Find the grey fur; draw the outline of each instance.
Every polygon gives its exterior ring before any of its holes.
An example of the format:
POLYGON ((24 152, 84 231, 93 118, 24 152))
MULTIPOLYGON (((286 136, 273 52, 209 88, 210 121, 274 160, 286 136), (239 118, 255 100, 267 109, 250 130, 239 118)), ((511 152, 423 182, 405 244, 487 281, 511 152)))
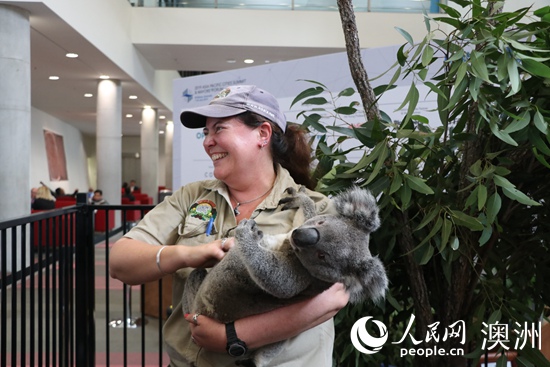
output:
MULTIPOLYGON (((303 190, 288 190, 290 196, 280 200, 284 210, 296 208, 303 210, 306 221, 288 234, 277 236, 264 236, 253 220, 242 220, 236 230, 235 245, 219 263, 207 274, 204 269, 197 269, 192 272, 187 281, 182 301, 184 313, 201 313, 225 323, 280 307, 320 293, 336 282, 342 282, 350 294, 350 302, 356 303, 369 299, 378 300, 384 296, 388 283, 384 267, 378 257, 372 257, 368 247, 370 233, 379 227, 380 222, 375 198, 368 191, 353 187, 335 196, 334 201, 338 214, 315 215, 315 205, 303 190)), ((236 364, 264 366, 284 349, 284 342, 279 342, 262 348, 236 364)))

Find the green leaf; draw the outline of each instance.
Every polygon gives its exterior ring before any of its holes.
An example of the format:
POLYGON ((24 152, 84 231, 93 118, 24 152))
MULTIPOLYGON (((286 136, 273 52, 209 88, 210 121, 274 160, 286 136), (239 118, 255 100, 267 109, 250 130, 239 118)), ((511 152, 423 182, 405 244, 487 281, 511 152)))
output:
POLYGON ((370 175, 368 179, 365 183, 365 185, 367 185, 374 180, 377 176, 382 167, 383 167, 388 154, 388 147, 385 140, 384 139, 382 146, 379 156, 371 174, 370 175))
POLYGON ((507 66, 507 57, 505 53, 498 58, 497 63, 497 78, 499 82, 502 81, 508 77, 507 66))
POLYGON ((543 116, 538 109, 535 113, 533 120, 534 120, 534 123, 537 128, 543 135, 547 135, 548 133, 548 125, 543 116))
POLYGON ((538 161, 546 167, 550 169, 550 163, 546 161, 545 157, 543 155, 539 154, 537 149, 533 147, 532 151, 533 151, 534 154, 538 161))
POLYGON ((500 130, 496 124, 492 120, 489 125, 492 132, 496 137, 508 144, 514 146, 518 146, 518 144, 507 132, 500 130))
POLYGON ((417 231, 424 227, 434 219, 440 212, 441 208, 437 205, 425 216, 421 222, 414 230, 415 231, 417 231))
POLYGON ((374 160, 379 158, 384 146, 386 145, 386 141, 384 140, 379 142, 371 152, 366 152, 359 162, 353 167, 344 173, 353 173, 365 168, 371 164, 374 160))
POLYGON ((515 185, 510 182, 510 181, 503 177, 495 174, 493 177, 493 180, 496 185, 505 188, 515 188, 515 185))
POLYGON ((405 210, 409 206, 412 194, 412 190, 408 187, 406 180, 400 191, 400 197, 402 205, 402 210, 405 210))
POLYGON ((445 247, 449 240, 452 230, 452 222, 446 218, 444 218, 443 222, 441 238, 441 242, 439 250, 442 251, 445 247))
POLYGON ((542 139, 539 133, 535 130, 533 129, 529 131, 529 139, 532 144, 545 155, 550 156, 550 149, 542 139))
POLYGON ((434 194, 434 192, 431 187, 428 186, 423 179, 406 174, 403 174, 404 177, 411 189, 412 189, 420 193, 429 195, 434 194))
POLYGON ((290 107, 292 107, 294 104, 303 99, 306 98, 323 93, 325 89, 321 87, 312 87, 314 88, 309 88, 299 94, 292 102, 290 107))
POLYGON ((529 112, 525 111, 527 112, 524 112, 519 120, 515 119, 506 127, 503 131, 509 134, 523 129, 527 126, 529 125, 531 118, 529 112))
POLYGON ((451 239, 450 246, 454 251, 458 250, 459 246, 460 246, 460 242, 458 238, 459 237, 453 236, 451 239))
POLYGON ((478 242, 480 246, 484 246, 491 237, 492 233, 493 232, 492 227, 488 227, 483 230, 479 240, 478 242))
POLYGON ((444 110, 455 108, 458 103, 458 102, 464 95, 464 93, 469 83, 467 78, 463 78, 459 84, 458 87, 455 88, 447 106, 445 106, 444 110))
POLYGON ((407 41, 409 44, 414 45, 414 43, 413 39, 409 33, 403 29, 398 27, 394 27, 407 41))
POLYGON ((530 73, 534 75, 548 79, 550 79, 550 67, 540 62, 531 59, 525 58, 526 59, 522 59, 521 66, 524 69, 530 73))
POLYGON ((489 197, 487 204, 487 210, 486 214, 488 223, 490 224, 494 223, 497 216, 500 211, 502 203, 502 200, 499 194, 495 192, 494 194, 489 197))
POLYGON ((478 210, 481 211, 485 205, 485 204, 487 200, 487 187, 484 185, 479 185, 478 188, 478 197, 477 195, 478 201, 478 210))
POLYGON ((307 126, 311 126, 318 131, 322 133, 326 133, 327 131, 324 125, 319 122, 321 118, 322 117, 318 114, 314 113, 314 114, 304 116, 304 124, 307 126))
POLYGON ((356 138, 355 129, 349 126, 329 126, 331 125, 325 127, 327 128, 325 129, 335 131, 343 135, 348 136, 354 138, 356 138))
POLYGON ((356 113, 357 111, 357 109, 352 107, 342 106, 344 107, 339 107, 334 110, 336 113, 344 115, 352 115, 356 113))
POLYGON ((434 253, 434 249, 433 246, 427 245, 423 253, 419 262, 419 265, 423 265, 427 264, 432 257, 434 253))
POLYGON ((542 205, 541 204, 531 199, 526 195, 522 192, 514 188, 503 187, 503 193, 508 197, 513 200, 515 200, 525 205, 538 206, 542 205))
POLYGON ((510 95, 515 94, 520 90, 521 86, 521 82, 519 74, 517 67, 517 63, 514 58, 509 58, 507 64, 507 69, 510 82, 511 86, 511 90, 510 95))
POLYGON ((447 96, 435 85, 432 83, 428 81, 429 82, 425 82, 424 85, 428 86, 431 90, 432 91, 436 93, 445 100, 447 100, 447 96))
POLYGON ((400 173, 395 170, 389 191, 389 195, 391 195, 397 191, 399 190, 399 189, 402 185, 403 181, 400 173))
POLYGON ((352 88, 347 88, 343 90, 338 94, 338 97, 347 96, 352 96, 355 92, 356 91, 352 88))
POLYGON ((424 50, 421 61, 424 67, 430 64, 434 54, 434 52, 433 48, 429 45, 426 46, 424 50))
POLYGON ((479 220, 464 213, 460 211, 455 210, 451 210, 452 216, 454 221, 457 225, 464 226, 468 228, 473 231, 480 231, 484 229, 483 225, 482 224, 479 220))
POLYGON ((439 3, 440 8, 442 9, 452 18, 460 19, 461 18, 461 14, 455 9, 451 7, 441 3, 439 3))
POLYGON ((398 111, 402 109, 411 99, 415 94, 418 95, 418 91, 416 87, 414 82, 412 82, 408 92, 405 98, 402 103, 395 111, 398 111))
POLYGON ((315 98, 311 98, 303 102, 303 104, 307 105, 308 104, 317 105, 321 105, 328 104, 328 102, 326 98, 322 97, 313 97, 315 98))
POLYGON ((486 63, 483 54, 475 51, 474 50, 471 54, 471 61, 472 71, 474 75, 489 83, 490 83, 489 76, 486 63))

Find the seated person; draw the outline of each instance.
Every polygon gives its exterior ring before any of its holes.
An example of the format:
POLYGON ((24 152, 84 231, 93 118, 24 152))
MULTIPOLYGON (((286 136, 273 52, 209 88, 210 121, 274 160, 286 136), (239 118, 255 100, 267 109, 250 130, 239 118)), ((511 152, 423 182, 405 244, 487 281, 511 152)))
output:
POLYGON ((129 187, 125 187, 124 190, 124 194, 123 192, 122 198, 126 198, 130 200, 131 201, 135 201, 135 198, 131 191, 129 187))
POLYGON ((32 210, 49 210, 55 208, 55 199, 48 188, 45 186, 41 186, 36 190, 36 194, 32 206, 32 210))
POLYGON ((104 205, 109 203, 104 199, 103 200, 102 191, 98 189, 94 191, 91 201, 91 204, 98 205, 104 205))

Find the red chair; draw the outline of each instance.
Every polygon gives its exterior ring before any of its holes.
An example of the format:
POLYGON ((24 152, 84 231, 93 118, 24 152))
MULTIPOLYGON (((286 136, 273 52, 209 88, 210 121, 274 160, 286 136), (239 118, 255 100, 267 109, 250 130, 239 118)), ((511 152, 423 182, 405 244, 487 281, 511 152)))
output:
MULTIPOLYGON (((141 218, 141 214, 140 210, 127 210, 126 213, 126 221, 131 222, 136 222, 140 220, 141 218)), ((121 204, 126 205, 138 205, 142 203, 138 200, 130 201, 131 200, 125 197, 121 197, 121 204)), ((124 212, 121 212, 121 221, 124 221, 124 212)))
MULTIPOLYGON (((67 236, 72 230, 71 237, 66 245, 71 245, 76 243, 76 234, 74 229, 75 228, 75 220, 76 218, 73 214, 72 220, 66 216, 56 219, 45 219, 33 223, 32 242, 34 247, 38 247, 40 244, 43 248, 52 244, 56 247, 67 242, 65 236, 67 236), (58 240, 54 243, 54 239, 58 240)), ((43 212, 45 210, 31 210, 31 213, 43 212)))
POLYGON ((138 199, 141 203, 142 204, 149 204, 149 205, 153 204, 153 198, 148 196, 147 194, 141 193, 133 193, 134 196, 137 201, 138 199))
POLYGON ((106 210, 97 210, 95 213, 94 219, 95 221, 94 228, 96 232, 107 232, 113 229, 115 224, 115 213, 113 210, 109 210, 108 213, 108 227, 106 227, 106 210))
POLYGON ((76 205, 76 198, 72 197, 59 197, 61 198, 57 198, 55 202, 55 208, 60 208, 68 206, 76 205))

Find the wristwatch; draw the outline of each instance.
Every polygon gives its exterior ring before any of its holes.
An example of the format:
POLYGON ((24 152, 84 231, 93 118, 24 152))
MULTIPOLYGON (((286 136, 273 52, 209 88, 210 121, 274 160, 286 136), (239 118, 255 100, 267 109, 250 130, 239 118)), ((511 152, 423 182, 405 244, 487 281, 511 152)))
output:
POLYGON ((234 326, 234 322, 230 322, 225 324, 227 340, 227 344, 226 349, 229 355, 233 357, 238 357, 242 356, 247 353, 248 349, 245 342, 241 340, 237 337, 236 331, 234 326))

